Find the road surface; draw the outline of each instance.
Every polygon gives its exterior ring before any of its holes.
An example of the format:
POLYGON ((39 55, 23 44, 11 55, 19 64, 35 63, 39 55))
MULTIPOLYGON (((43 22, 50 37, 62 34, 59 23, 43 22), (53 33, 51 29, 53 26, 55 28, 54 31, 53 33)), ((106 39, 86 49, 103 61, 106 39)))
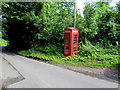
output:
POLYGON ((21 56, 15 54, 7 51, 4 48, 1 54, 0 54, 2 58, 2 76, 5 82, 4 83, 4 87, 11 88, 118 88, 118 83, 108 81, 101 79, 100 79, 79 73, 65 69, 49 64, 42 62, 36 61, 32 59, 31 59, 21 56))

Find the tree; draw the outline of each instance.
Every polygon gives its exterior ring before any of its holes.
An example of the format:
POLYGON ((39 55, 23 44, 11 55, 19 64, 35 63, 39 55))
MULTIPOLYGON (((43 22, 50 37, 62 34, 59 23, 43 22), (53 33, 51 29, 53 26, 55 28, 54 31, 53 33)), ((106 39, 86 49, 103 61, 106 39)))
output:
POLYGON ((108 44, 116 45, 118 42, 118 34, 117 36, 118 30, 118 26, 119 26, 117 22, 116 23, 116 18, 118 14, 117 15, 117 11, 114 7, 110 7, 109 4, 105 4, 101 2, 96 2, 98 3, 87 3, 84 10, 84 15, 85 23, 84 28, 85 26, 84 31, 84 33, 87 39, 87 40, 92 41, 90 42, 94 44, 98 42, 99 43, 105 47, 110 45, 108 44))
POLYGON ((41 10, 42 15, 41 16, 43 21, 44 27, 43 32, 42 30, 42 34, 38 34, 41 35, 41 38, 44 38, 47 42, 52 43, 63 43, 63 33, 64 29, 73 25, 73 11, 71 7, 73 6, 73 3, 69 2, 70 3, 66 2, 57 2, 53 3, 44 3, 43 7, 44 7, 42 11, 41 10))
POLYGON ((72 6, 73 8, 73 3, 71 2, 53 2, 55 3, 47 2, 38 2, 40 3, 32 2, 27 2, 23 3, 17 2, 10 2, 2 4, 3 6, 3 18, 7 19, 6 20, 5 23, 3 20, 3 23, 9 28, 6 28, 6 30, 10 44, 10 46, 14 46, 15 48, 24 49, 41 45, 47 45, 48 43, 52 43, 56 44, 59 43, 63 43, 63 31, 64 29, 73 25, 73 11, 72 6))
POLYGON ((96 20, 98 27, 98 33, 99 34, 95 35, 95 37, 99 42, 103 42, 103 45, 107 44, 105 45, 108 46, 110 44, 116 45, 118 40, 117 34, 118 32, 117 33, 117 29, 118 23, 117 25, 116 20, 117 10, 113 8, 115 7, 110 7, 109 5, 104 4, 100 7, 97 7, 95 11, 95 16, 94 16, 96 20))
POLYGON ((35 37, 36 39, 36 33, 38 32, 38 28, 35 26, 34 21, 35 23, 37 19, 36 15, 38 15, 40 11, 39 10, 41 10, 42 8, 42 3, 38 3, 32 2, 33 3, 28 2, 24 3, 18 2, 6 2, 8 3, 3 3, 2 5, 3 19, 4 17, 5 21, 3 21, 3 24, 7 25, 7 28, 5 28, 6 32, 6 33, 8 36, 9 43, 11 47, 22 49, 26 49, 34 45, 36 40, 35 37), (39 9, 38 11, 38 6, 39 8, 39 9), (29 24, 28 22, 29 20, 29 24), (26 17, 27 16, 29 17, 26 17))
POLYGON ((93 39, 97 33, 98 30, 95 18, 94 19, 95 13, 95 8, 96 10, 95 5, 95 3, 94 2, 90 3, 91 2, 86 2, 85 4, 84 13, 83 11, 84 17, 84 22, 83 26, 84 24, 84 29, 83 33, 85 38, 88 40, 90 40, 92 43, 93 39))

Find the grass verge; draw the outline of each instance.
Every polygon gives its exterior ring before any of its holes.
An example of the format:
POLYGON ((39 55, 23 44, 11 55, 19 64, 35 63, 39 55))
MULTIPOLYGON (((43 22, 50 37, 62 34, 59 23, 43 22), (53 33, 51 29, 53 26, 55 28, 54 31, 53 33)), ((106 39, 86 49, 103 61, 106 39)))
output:
POLYGON ((8 41, 1 38, 0 39, 0 46, 4 46, 8 45, 8 41))
POLYGON ((51 61, 55 63, 64 64, 66 64, 72 66, 82 67, 99 68, 110 67, 120 69, 120 62, 119 64, 118 60, 120 56, 118 55, 118 51, 115 49, 104 49, 99 47, 93 46, 88 46, 90 47, 83 45, 81 49, 79 49, 79 51, 73 56, 64 57, 62 53, 64 52, 60 49, 63 48, 59 45, 53 45, 49 44, 48 46, 43 46, 29 49, 29 50, 16 51, 14 52, 20 55, 32 58, 39 59, 37 60, 51 61))

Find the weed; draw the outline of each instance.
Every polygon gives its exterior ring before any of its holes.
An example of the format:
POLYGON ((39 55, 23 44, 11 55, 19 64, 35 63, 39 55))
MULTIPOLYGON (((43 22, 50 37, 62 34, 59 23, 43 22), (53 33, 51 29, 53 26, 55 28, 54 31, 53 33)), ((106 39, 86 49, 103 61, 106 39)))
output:
POLYGON ((1 38, 0 39, 0 46, 4 46, 8 45, 8 41, 1 38))
POLYGON ((93 45, 89 43, 90 44, 83 44, 79 45, 79 51, 74 54, 76 55, 72 56, 64 57, 63 54, 63 49, 60 48, 64 48, 62 46, 58 45, 48 44, 48 46, 43 46, 32 48, 28 50, 18 51, 17 53, 24 56, 35 58, 41 59, 47 61, 52 61, 56 63, 66 64, 74 66, 87 67, 98 68, 103 67, 101 68, 106 67, 112 67, 119 68, 118 56, 118 52, 115 48, 109 49, 108 48, 106 49, 102 48, 98 46, 93 45))

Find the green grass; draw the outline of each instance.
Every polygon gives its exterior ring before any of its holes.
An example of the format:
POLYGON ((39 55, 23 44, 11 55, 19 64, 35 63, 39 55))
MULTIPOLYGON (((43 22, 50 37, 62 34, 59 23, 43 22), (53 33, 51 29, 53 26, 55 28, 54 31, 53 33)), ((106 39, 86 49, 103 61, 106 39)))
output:
POLYGON ((112 48, 108 49, 104 49, 96 46, 89 46, 89 47, 86 45, 81 46, 81 50, 80 48, 79 51, 73 56, 64 57, 63 54, 62 50, 60 45, 47 45, 49 46, 44 46, 40 47, 32 48, 28 50, 16 51, 16 53, 24 56, 32 58, 39 59, 46 61, 51 61, 56 63, 65 64, 72 66, 85 67, 98 68, 111 67, 116 68, 120 68, 119 66, 118 57, 119 59, 118 51, 116 49, 112 48))
POLYGON ((8 41, 1 38, 0 39, 0 46, 4 46, 8 45, 8 41))

